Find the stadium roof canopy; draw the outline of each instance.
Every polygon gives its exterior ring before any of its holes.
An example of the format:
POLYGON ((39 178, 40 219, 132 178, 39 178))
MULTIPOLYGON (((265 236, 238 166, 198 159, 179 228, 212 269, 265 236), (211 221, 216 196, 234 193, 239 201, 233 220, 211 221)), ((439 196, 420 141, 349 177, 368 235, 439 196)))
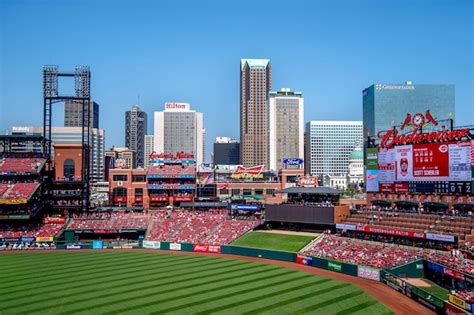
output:
POLYGON ((278 192, 278 193, 299 194, 320 195, 339 195, 343 193, 342 191, 329 187, 289 187, 276 192, 278 192))

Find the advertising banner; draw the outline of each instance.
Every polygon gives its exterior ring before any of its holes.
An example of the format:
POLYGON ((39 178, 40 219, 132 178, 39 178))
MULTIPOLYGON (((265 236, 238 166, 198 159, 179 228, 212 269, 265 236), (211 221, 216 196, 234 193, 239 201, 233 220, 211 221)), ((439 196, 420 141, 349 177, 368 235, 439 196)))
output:
POLYGON ((181 249, 181 244, 177 243, 170 243, 169 245, 169 249, 172 250, 180 251, 181 249))
POLYGON ((45 217, 44 219, 44 223, 47 224, 64 224, 65 222, 65 218, 63 217, 45 217))
POLYGON ((336 224, 336 229, 346 230, 350 230, 352 231, 356 230, 356 226, 355 225, 345 224, 336 224))
POLYGON ((179 201, 180 202, 184 201, 189 202, 193 200, 193 197, 191 196, 176 196, 172 198, 174 199, 173 200, 177 202, 179 201))
POLYGON ((39 242, 53 242, 54 238, 52 237, 36 237, 36 241, 39 242))
POLYGON ((463 309, 466 309, 466 304, 464 300, 455 296, 451 294, 448 294, 448 298, 449 302, 463 309))
POLYGON ((399 146, 395 148, 395 176, 396 174, 395 181, 409 181, 413 180, 413 145, 402 145, 404 146, 399 146))
POLYGON ((425 238, 425 234, 424 233, 408 231, 403 231, 394 229, 386 228, 382 228, 370 226, 363 226, 361 227, 357 227, 356 230, 359 231, 367 232, 368 233, 385 234, 397 236, 411 237, 414 238, 420 238, 424 239, 425 238))
POLYGON ((459 315, 470 314, 454 306, 449 303, 445 303, 445 314, 448 315, 459 315))
POLYGON ((168 201, 169 199, 169 197, 167 196, 151 196, 150 199, 150 201, 160 201, 158 202, 168 201))
POLYGON ((199 244, 195 244, 194 247, 194 252, 213 253, 220 253, 221 251, 221 247, 218 245, 209 245, 199 244))
POLYGON ((99 234, 114 234, 118 233, 118 230, 108 229, 97 229, 92 231, 94 232, 92 233, 99 234))
POLYGON ((439 234, 427 233, 426 235, 426 239, 441 241, 449 242, 454 243, 455 241, 455 237, 451 235, 445 235, 439 234))
POLYGON ((232 172, 231 178, 236 179, 242 179, 259 178, 263 178, 263 173, 264 165, 262 165, 251 167, 245 167, 241 165, 237 165, 237 169, 233 174, 232 172))
POLYGON ((331 261, 328 261, 328 269, 331 270, 339 272, 343 271, 342 270, 342 265, 339 263, 331 261))
POLYGON ((366 165, 368 170, 374 170, 378 169, 379 164, 378 163, 378 148, 367 148, 366 151, 366 165))
POLYGON ((358 277, 372 280, 379 281, 380 281, 380 271, 376 269, 371 268, 362 266, 358 266, 358 277))
POLYGON ((455 270, 449 269, 445 267, 444 266, 443 273, 457 279, 461 280, 465 280, 465 275, 455 270))
POLYGON ((449 144, 449 174, 450 180, 457 181, 469 181, 472 179, 471 172, 472 157, 471 157, 473 153, 471 147, 471 142, 461 142, 459 143, 449 144))
POLYGON ((36 238, 34 237, 30 237, 22 236, 20 239, 21 242, 29 242, 27 243, 35 242, 36 240, 36 238))
POLYGON ((16 198, 14 199, 0 199, 0 204, 22 204, 27 203, 27 199, 25 198, 16 198))
POLYGON ((127 197, 114 197, 114 202, 127 202, 127 197))
POLYGON ((257 204, 230 204, 230 209, 233 210, 241 210, 252 211, 256 211, 260 209, 260 206, 257 204))
POLYGON ((301 187, 315 187, 319 186, 319 179, 316 177, 302 176, 298 178, 297 185, 301 187))
POLYGON ((81 244, 77 244, 75 245, 66 245, 66 249, 81 249, 82 247, 82 245, 81 244))
POLYGON ((102 249, 103 247, 103 241, 101 240, 93 240, 92 244, 92 248, 95 249, 102 249))
POLYGON ((0 238, 0 240, 1 242, 14 243, 18 242, 20 239, 16 238, 11 238, 7 237, 9 238, 0 238))
POLYGON ((299 158, 288 158, 283 160, 283 164, 288 165, 300 165, 304 163, 303 159, 299 158))
POLYGON ((367 170, 366 179, 366 191, 369 192, 378 192, 379 190, 379 170, 367 170))
POLYGON ((312 257, 308 256, 301 255, 297 255, 296 259, 296 263, 300 264, 307 265, 311 266, 313 261, 312 257))
POLYGON ((395 180, 395 151, 392 147, 391 149, 380 149, 378 156, 379 181, 381 183, 393 183, 395 180))

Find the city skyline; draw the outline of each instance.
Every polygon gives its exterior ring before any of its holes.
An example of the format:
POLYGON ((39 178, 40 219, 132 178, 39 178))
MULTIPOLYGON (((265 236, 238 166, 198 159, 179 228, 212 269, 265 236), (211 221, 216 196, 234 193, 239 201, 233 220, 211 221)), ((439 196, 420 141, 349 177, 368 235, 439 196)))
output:
MULTIPOLYGON (((139 1, 139 6, 123 3, 113 7, 103 3, 95 5, 87 1, 75 5, 74 13, 64 14, 69 8, 58 1, 45 1, 40 3, 4 1, 0 5, 0 18, 3 22, 2 33, 0 95, 0 130, 2 134, 13 126, 41 126, 42 99, 41 94, 41 68, 43 64, 58 64, 62 70, 71 70, 75 64, 91 65, 92 81, 92 96, 101 106, 101 127, 107 131, 106 147, 123 145, 123 114, 135 102, 150 115, 168 101, 189 102, 196 110, 204 113, 206 132, 206 147, 212 147, 214 137, 224 135, 239 139, 239 82, 237 64, 242 58, 269 58, 273 68, 273 90, 288 86, 305 94, 305 123, 311 120, 362 120, 362 90, 375 83, 400 84, 410 79, 415 84, 455 84, 456 125, 473 124, 472 68, 472 1, 436 1, 428 7, 421 1, 389 3, 383 2, 374 7, 371 0, 355 4, 345 1, 342 7, 322 1, 314 3, 298 2, 300 13, 296 18, 277 11, 278 17, 288 19, 283 30, 271 15, 261 14, 269 4, 265 2, 252 4, 253 10, 236 2, 224 5, 209 1, 200 7, 186 1, 179 6, 166 1, 159 6, 146 1, 139 1), (100 18, 100 25, 111 25, 102 31, 92 32, 97 26, 85 25, 79 29, 77 22, 70 23, 71 18, 85 13, 89 16, 100 18), (71 34, 84 35, 89 42, 83 48, 57 48, 53 43, 59 40, 66 44, 71 34), (261 35, 255 31, 261 23, 279 31, 261 35), (58 17, 56 25, 40 17, 50 11, 58 17), (269 44, 286 37, 290 49, 269 44), (126 17, 131 6, 136 16, 123 19, 108 16, 126 17), (161 40, 150 40, 157 31, 161 40), (216 22, 202 22, 212 15, 216 22), (222 117, 226 117, 226 124, 216 124, 222 117), (210 13, 205 13, 210 4, 214 10, 210 13), (405 21, 402 29, 396 21, 405 21), (238 19, 245 15, 245 25, 238 19), (104 31, 108 31, 110 36, 104 37, 104 31), (38 34, 48 33, 47 38, 38 34)), ((55 108, 54 126, 63 126, 62 110, 55 108)), ((211 152, 207 150, 206 161, 211 152)))

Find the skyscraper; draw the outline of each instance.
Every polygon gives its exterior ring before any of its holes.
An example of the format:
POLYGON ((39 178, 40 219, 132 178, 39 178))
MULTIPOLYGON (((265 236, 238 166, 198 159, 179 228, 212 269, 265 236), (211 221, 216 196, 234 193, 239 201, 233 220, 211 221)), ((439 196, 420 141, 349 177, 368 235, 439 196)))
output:
MULTIPOLYGON (((82 127, 82 113, 83 109, 82 106, 82 102, 71 100, 66 100, 64 107, 64 127, 82 127)), ((99 104, 93 101, 90 101, 89 105, 90 120, 90 124, 91 128, 99 128, 99 104)))
POLYGON ((135 152, 136 159, 136 163, 138 167, 144 167, 144 163, 145 159, 144 154, 145 147, 144 142, 147 131, 147 114, 143 111, 141 111, 138 105, 133 105, 131 111, 125 112, 125 146, 131 150, 135 152))
POLYGON ((217 137, 215 143, 214 142, 213 163, 215 165, 240 165, 240 145, 238 141, 233 139, 229 137, 217 137))
POLYGON ((455 103, 455 89, 453 85, 414 84, 408 80, 405 84, 375 84, 363 90, 363 113, 364 139, 368 136, 376 136, 379 131, 387 130, 391 129, 395 126, 401 126, 409 113, 413 117, 418 113, 424 115, 428 109, 431 116, 437 120, 454 119, 455 103))
POLYGON ((269 166, 271 170, 276 170, 282 168, 282 163, 284 159, 291 158, 304 158, 304 100, 301 92, 294 92, 287 88, 283 88, 279 92, 269 92, 269 158, 270 162, 269 166))
POLYGON ((190 104, 186 103, 165 103, 165 111, 154 112, 154 149, 158 154, 163 153, 175 155, 178 152, 193 154, 197 165, 203 164, 204 158, 203 154, 204 146, 204 141, 203 114, 190 109, 190 104))
POLYGON ((272 87, 272 73, 271 64, 269 59, 241 59, 240 66, 240 118, 241 162, 246 166, 264 165, 268 170, 269 166, 269 144, 268 121, 268 113, 267 96, 272 87))
POLYGON ((154 150, 154 135, 145 135, 144 144, 145 142, 144 155, 144 167, 147 168, 148 168, 149 164, 149 158, 151 154, 154 150))
POLYGON ((323 179, 324 176, 340 176, 345 177, 348 172, 349 159, 356 146, 362 143, 362 121, 309 121, 306 125, 306 151, 305 172, 323 179))

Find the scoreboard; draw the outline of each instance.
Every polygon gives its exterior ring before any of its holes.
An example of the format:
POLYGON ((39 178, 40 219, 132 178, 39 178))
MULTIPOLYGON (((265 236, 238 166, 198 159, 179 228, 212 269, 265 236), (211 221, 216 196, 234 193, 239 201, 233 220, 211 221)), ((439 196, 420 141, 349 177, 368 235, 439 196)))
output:
POLYGON ((474 140, 444 143, 433 143, 396 146, 391 148, 367 148, 367 171, 366 184, 367 192, 392 192, 458 194, 473 194, 474 178, 474 140))

